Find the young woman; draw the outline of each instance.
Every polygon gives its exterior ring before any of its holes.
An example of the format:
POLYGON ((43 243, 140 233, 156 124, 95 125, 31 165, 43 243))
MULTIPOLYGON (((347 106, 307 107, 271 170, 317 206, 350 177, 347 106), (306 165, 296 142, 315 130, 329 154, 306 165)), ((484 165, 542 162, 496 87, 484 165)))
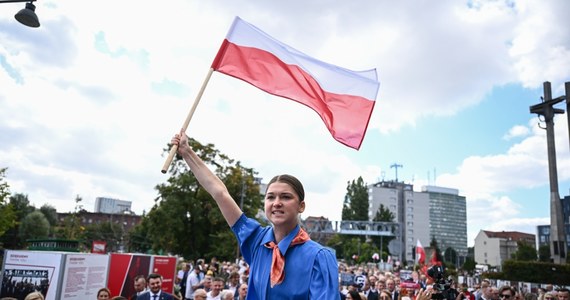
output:
POLYGON ((109 289, 107 288, 102 288, 98 290, 97 295, 97 300, 107 300, 111 298, 111 294, 109 289))
POLYGON ((310 239, 308 235, 298 224, 299 214, 305 210, 304 188, 298 179, 290 175, 275 176, 268 184, 264 204, 266 216, 273 226, 263 227, 255 220, 245 216, 222 182, 204 163, 189 146, 187 137, 182 130, 172 138, 171 143, 178 146, 178 154, 183 158, 202 187, 212 196, 238 240, 243 257, 250 266, 247 299, 339 299, 338 284, 338 268, 336 260, 332 252, 310 239))

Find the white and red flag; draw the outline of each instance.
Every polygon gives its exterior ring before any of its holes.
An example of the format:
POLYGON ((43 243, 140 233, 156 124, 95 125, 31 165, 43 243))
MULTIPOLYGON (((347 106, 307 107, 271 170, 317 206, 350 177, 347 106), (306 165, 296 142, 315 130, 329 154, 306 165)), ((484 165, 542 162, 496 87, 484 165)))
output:
POLYGON ((211 66, 213 70, 243 80, 268 93, 293 100, 314 110, 321 117, 334 139, 354 149, 359 149, 363 140, 374 106, 379 87, 376 70, 354 71, 320 61, 276 40, 256 27, 236 17, 211 66))
POLYGON ((425 264, 426 256, 425 250, 422 246, 419 239, 417 241, 417 245, 415 249, 416 253, 416 261, 419 265, 423 265, 425 264))

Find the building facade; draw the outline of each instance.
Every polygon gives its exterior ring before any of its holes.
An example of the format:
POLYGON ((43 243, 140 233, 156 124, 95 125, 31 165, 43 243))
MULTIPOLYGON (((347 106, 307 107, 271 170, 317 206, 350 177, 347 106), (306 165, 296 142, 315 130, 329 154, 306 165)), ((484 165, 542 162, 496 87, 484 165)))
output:
POLYGON ((400 224, 400 230, 399 253, 390 253, 402 258, 403 261, 413 262, 413 252, 418 240, 424 245, 429 245, 430 238, 429 231, 429 199, 427 194, 413 191, 413 185, 395 181, 382 181, 368 186, 369 202, 369 221, 373 220, 381 205, 392 212, 395 218, 393 221, 400 224))
MULTIPOLYGON (((564 225, 565 234, 566 238, 566 242, 568 246, 568 249, 570 249, 570 196, 566 196, 561 199, 561 203, 564 225)), ((546 245, 550 245, 550 225, 537 225, 537 248, 546 245)))
POLYGON ((422 186, 422 193, 427 193, 429 200, 429 230, 430 238, 435 238, 442 253, 441 254, 445 256, 449 251, 453 250, 456 252, 454 264, 459 266, 463 264, 468 255, 467 246, 467 226, 466 203, 466 198, 459 195, 459 191, 455 189, 433 186, 422 186))
POLYGON ((456 264, 462 264, 467 256, 467 233, 466 210, 466 198, 459 195, 458 190, 454 189, 432 186, 424 186, 421 192, 413 191, 413 185, 395 181, 383 181, 369 185, 369 220, 373 220, 381 204, 395 215, 395 222, 400 224, 401 229, 400 254, 403 260, 413 264, 414 250, 418 240, 425 247, 429 246, 432 239, 436 240, 443 256, 445 250, 449 248, 455 250, 456 264))
POLYGON ((530 245, 535 245, 536 241, 535 235, 531 234, 514 231, 505 231, 497 232, 481 230, 475 238, 475 244, 474 248, 475 260, 478 264, 484 264, 496 267, 500 270, 502 263, 506 260, 511 259, 512 254, 516 252, 518 248, 517 242, 521 241, 530 245))
POLYGON ((131 207, 132 203, 131 201, 127 201, 116 199, 104 197, 97 197, 95 203, 95 207, 94 211, 97 213, 118 214, 121 214, 125 212, 131 212, 131 207))

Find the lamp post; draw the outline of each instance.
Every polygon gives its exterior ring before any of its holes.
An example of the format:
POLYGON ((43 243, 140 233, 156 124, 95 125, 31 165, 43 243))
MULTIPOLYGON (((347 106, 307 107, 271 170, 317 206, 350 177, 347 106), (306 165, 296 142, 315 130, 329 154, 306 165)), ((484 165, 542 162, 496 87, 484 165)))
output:
POLYGON ((19 12, 15 14, 15 19, 25 26, 36 28, 40 26, 39 20, 35 12, 35 5, 32 3, 37 0, 0 0, 0 3, 11 3, 26 2, 25 8, 20 10, 19 12))

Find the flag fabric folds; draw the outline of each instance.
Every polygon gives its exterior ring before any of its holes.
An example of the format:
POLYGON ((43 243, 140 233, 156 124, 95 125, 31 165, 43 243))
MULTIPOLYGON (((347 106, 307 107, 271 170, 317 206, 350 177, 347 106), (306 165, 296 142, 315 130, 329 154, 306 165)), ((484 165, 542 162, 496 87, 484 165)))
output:
POLYGON ((293 100, 299 103, 303 104, 317 112, 334 138, 338 141, 350 147, 358 150, 363 140, 374 106, 379 87, 376 70, 354 71, 326 63, 306 55, 276 40, 256 27, 236 17, 212 64, 212 69, 247 82, 268 93, 293 100))
POLYGON ((415 247, 416 257, 416 261, 420 266, 425 264, 426 256, 425 250, 422 246, 419 239, 417 241, 416 249, 415 247))

